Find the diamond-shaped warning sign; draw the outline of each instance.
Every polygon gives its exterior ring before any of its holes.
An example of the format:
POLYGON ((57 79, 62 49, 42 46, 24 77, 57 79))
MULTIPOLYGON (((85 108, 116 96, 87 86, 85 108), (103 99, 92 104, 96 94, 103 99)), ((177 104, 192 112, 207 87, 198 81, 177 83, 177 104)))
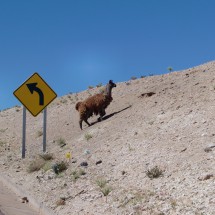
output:
POLYGON ((16 90, 13 93, 18 99, 28 110, 33 116, 36 116, 47 106, 57 97, 57 95, 51 88, 42 78, 38 73, 35 73, 26 81, 16 90))

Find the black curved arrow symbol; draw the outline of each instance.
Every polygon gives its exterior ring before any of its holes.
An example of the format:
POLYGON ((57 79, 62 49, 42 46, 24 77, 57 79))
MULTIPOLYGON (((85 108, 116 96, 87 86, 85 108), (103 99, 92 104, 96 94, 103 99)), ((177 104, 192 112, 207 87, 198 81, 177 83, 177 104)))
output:
POLYGON ((32 95, 34 91, 38 93, 39 95, 39 105, 42 105, 40 106, 44 105, 44 95, 41 89, 36 86, 38 84, 36 83, 28 83, 30 84, 26 84, 28 88, 32 95))

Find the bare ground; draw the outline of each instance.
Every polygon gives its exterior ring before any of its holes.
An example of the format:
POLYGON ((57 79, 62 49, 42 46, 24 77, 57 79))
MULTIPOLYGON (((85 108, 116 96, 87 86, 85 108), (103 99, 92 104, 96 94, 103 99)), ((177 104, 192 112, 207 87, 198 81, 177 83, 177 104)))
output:
POLYGON ((211 62, 185 70, 158 76, 152 76, 121 83, 117 83, 117 87, 113 89, 113 101, 107 109, 107 115, 102 122, 96 122, 97 118, 93 117, 88 121, 95 122, 92 127, 88 127, 84 124, 82 132, 78 124, 78 113, 75 109, 76 102, 100 91, 100 87, 75 94, 69 94, 55 100, 48 108, 47 145, 47 152, 54 154, 54 159, 46 167, 31 173, 27 173, 28 165, 42 154, 42 114, 35 118, 27 113, 27 144, 26 159, 21 159, 22 107, 15 107, 0 112, 0 161, 1 173, 7 176, 17 184, 54 211, 56 215, 83 214, 118 214, 122 215, 133 214, 154 215, 168 214, 172 215, 176 214, 197 215, 204 214, 213 215, 215 210, 215 195, 214 191, 215 179, 215 130, 215 101, 215 62, 211 62), (57 175, 52 170, 52 165, 61 161, 68 162, 68 169, 57 175), (159 178, 149 178, 147 172, 155 167, 163 173, 159 178), (66 155, 70 151, 73 159, 67 160, 66 155), (60 139, 67 145, 62 147, 58 144, 60 139), (88 166, 83 168, 80 164, 87 161, 88 166), (81 176, 80 170, 85 173, 81 176), (101 188, 102 181, 105 186, 101 188))

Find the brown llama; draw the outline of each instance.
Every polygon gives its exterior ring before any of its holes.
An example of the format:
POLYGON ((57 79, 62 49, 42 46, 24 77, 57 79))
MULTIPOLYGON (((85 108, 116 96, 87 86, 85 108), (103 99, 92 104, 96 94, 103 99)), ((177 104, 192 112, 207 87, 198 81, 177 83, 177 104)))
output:
POLYGON ((91 126, 91 124, 87 121, 89 117, 91 117, 93 114, 98 115, 99 113, 100 117, 99 116, 98 121, 101 121, 103 116, 106 114, 105 110, 107 107, 111 102, 113 100, 112 95, 112 88, 117 86, 116 85, 111 79, 108 84, 107 83, 104 95, 103 93, 96 94, 92 96, 81 102, 78 102, 75 107, 76 109, 79 113, 80 118, 79 121, 80 128, 82 129, 82 124, 83 120, 88 126, 91 126))

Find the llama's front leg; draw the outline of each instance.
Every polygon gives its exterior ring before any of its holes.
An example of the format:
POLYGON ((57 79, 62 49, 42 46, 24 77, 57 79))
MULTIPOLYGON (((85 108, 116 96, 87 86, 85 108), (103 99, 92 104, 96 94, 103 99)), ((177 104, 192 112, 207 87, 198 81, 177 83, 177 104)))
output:
POLYGON ((82 124, 83 120, 81 118, 79 121, 79 125, 82 131, 82 124))
POLYGON ((102 117, 105 115, 106 115, 105 109, 102 109, 99 113, 100 117, 98 119, 99 122, 102 121, 102 117))

